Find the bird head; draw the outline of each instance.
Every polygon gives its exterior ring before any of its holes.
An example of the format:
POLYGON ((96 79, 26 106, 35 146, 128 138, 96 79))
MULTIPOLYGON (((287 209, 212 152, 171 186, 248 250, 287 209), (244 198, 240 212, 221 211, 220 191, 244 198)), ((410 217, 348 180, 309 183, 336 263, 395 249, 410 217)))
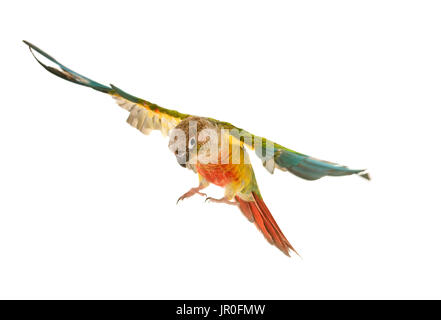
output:
POLYGON ((217 134, 215 140, 212 133, 217 132, 217 127, 208 119, 200 117, 188 117, 179 123, 175 128, 170 131, 169 138, 169 148, 174 154, 179 164, 183 167, 190 168, 189 164, 195 164, 199 155, 202 153, 207 154, 209 149, 208 146, 210 141, 217 140, 217 134))

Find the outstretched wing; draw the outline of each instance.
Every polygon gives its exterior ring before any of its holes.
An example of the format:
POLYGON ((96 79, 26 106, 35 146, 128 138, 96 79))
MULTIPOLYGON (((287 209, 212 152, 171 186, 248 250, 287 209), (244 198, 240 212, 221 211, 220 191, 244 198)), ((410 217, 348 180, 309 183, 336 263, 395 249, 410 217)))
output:
MULTIPOLYGON (((42 65, 46 70, 59 77, 74 83, 85 86, 112 96, 120 106, 130 112, 127 122, 145 134, 149 133, 153 130, 159 130, 165 135, 181 121, 191 115, 181 113, 177 111, 164 108, 152 103, 129 94, 113 85, 107 86, 85 77, 66 67, 49 55, 37 47, 26 41, 23 42, 29 46, 31 52, 40 65, 42 65), (46 65, 37 58, 34 52, 35 51, 59 67, 59 69, 46 65)), ((284 147, 267 139, 252 134, 229 123, 208 118, 222 128, 229 130, 231 136, 240 141, 248 147, 255 150, 257 155, 262 161, 266 169, 272 174, 275 168, 290 172, 302 178, 309 180, 315 180, 325 176, 342 176, 346 175, 357 174, 366 179, 370 179, 369 174, 364 170, 352 169, 333 163, 308 156, 284 147)))
POLYGON ((365 169, 351 169, 345 166, 311 157, 307 155, 297 152, 282 146, 265 138, 254 135, 229 123, 210 119, 217 122, 218 126, 228 131, 231 136, 242 144, 255 151, 256 155, 261 159, 264 166, 270 173, 273 173, 275 168, 277 168, 283 171, 288 171, 301 178, 308 180, 316 180, 325 176, 343 176, 356 174, 370 181, 370 177, 365 169))
POLYGON ((66 67, 60 63, 55 59, 31 43, 24 41, 29 47, 31 52, 40 65, 42 65, 46 70, 59 77, 74 83, 85 86, 110 95, 115 99, 118 105, 130 112, 127 122, 145 134, 149 134, 153 130, 159 130, 165 135, 181 121, 191 115, 183 114, 177 111, 164 108, 152 103, 129 94, 113 85, 107 86, 85 77, 66 67), (58 66, 59 69, 47 65, 37 58, 34 51, 38 53, 58 66))

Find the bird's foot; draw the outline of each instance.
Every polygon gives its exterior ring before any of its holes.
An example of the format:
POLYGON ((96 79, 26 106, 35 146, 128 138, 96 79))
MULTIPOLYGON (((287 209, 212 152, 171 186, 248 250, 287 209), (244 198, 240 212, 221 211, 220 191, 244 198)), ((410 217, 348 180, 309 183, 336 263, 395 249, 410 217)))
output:
POLYGON ((211 197, 207 197, 205 201, 217 203, 224 203, 229 205, 238 206, 239 206, 239 202, 230 200, 225 197, 218 199, 213 198, 211 197))
POLYGON ((183 200, 192 196, 196 194, 207 197, 208 196, 204 193, 200 192, 201 188, 197 187, 191 189, 180 197, 178 199, 176 203, 177 205, 179 202, 179 201, 183 200))

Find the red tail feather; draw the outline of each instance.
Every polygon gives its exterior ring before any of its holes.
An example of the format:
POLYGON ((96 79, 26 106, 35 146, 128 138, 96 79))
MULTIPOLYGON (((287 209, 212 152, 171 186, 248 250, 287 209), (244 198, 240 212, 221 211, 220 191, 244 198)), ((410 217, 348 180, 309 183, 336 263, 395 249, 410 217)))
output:
POLYGON ((293 250, 297 254, 298 254, 283 234, 262 199, 261 196, 254 192, 252 193, 254 201, 246 201, 242 199, 238 196, 235 197, 239 204, 241 210, 251 223, 252 221, 256 226, 263 234, 270 244, 273 244, 289 257, 289 249, 293 250))

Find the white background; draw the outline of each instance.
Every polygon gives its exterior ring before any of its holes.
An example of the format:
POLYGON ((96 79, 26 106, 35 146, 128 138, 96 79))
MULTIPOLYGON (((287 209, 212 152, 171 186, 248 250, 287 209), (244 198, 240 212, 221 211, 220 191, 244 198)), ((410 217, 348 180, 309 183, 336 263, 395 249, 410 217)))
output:
MULTIPOLYGON (((283 298, 441 298, 440 163, 441 8, 438 1, 119 1, 75 1, 68 4, 55 1, 3 2, 0 23, 2 34, 1 50, 0 181, 0 298, 283 298), (222 119, 309 155, 358 168, 368 168, 372 176, 371 183, 357 177, 325 178, 313 183, 279 171, 271 175, 255 160, 255 170, 262 194, 283 232, 304 258, 288 258, 266 241, 235 207, 206 203, 198 196, 175 205, 177 197, 198 183, 195 174, 178 166, 159 132, 146 137, 124 122, 128 114, 104 94, 63 81, 48 73, 35 62, 21 39, 32 42, 72 69, 103 83, 112 83, 127 91, 163 106, 192 114, 222 119)), ((210 186, 209 195, 221 195, 223 190, 210 186)))

